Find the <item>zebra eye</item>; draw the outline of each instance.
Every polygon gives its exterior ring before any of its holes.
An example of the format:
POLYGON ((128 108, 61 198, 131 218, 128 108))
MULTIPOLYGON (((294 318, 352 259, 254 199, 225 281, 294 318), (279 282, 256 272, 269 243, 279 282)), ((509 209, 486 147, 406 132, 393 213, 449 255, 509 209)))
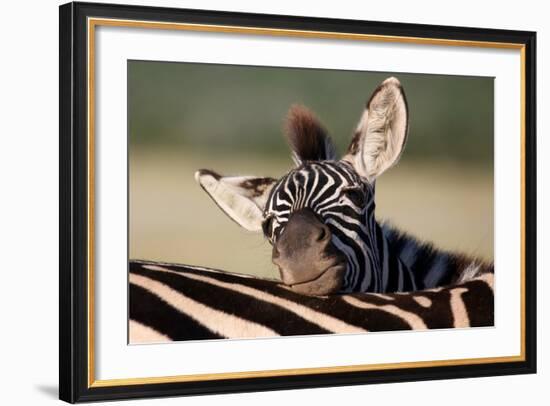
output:
POLYGON ((262 228, 263 232, 266 237, 270 237, 272 233, 273 222, 274 220, 274 216, 271 215, 267 217, 262 224, 262 228))
POLYGON ((365 202, 365 196, 364 191, 358 188, 350 188, 346 190, 345 189, 345 194, 350 201, 356 206, 359 207, 363 207, 365 202))

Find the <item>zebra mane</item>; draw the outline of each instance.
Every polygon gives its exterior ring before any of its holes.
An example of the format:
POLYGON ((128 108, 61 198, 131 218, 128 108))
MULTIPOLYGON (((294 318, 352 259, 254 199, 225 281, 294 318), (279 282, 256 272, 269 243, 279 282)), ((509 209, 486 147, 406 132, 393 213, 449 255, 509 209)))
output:
POLYGON ((468 255, 461 252, 443 250, 436 247, 431 243, 420 240, 413 236, 394 227, 387 221, 380 224, 383 234, 387 240, 393 252, 413 273, 418 278, 423 279, 426 286, 442 286, 465 282, 484 274, 494 272, 493 263, 475 256, 468 255), (446 269, 445 273, 441 272, 446 269))
POLYGON ((288 141, 292 151, 293 160, 297 166, 306 161, 331 160, 336 160, 336 152, 333 144, 328 134, 313 112, 301 105, 292 105, 287 115, 285 130, 286 137, 288 141))

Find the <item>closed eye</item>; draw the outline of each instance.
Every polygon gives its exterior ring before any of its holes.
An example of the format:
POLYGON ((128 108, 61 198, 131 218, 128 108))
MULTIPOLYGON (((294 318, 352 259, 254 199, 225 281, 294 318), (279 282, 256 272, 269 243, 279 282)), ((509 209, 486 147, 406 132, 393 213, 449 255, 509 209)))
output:
POLYGON ((266 237, 270 238, 272 234, 272 229, 273 225, 274 217, 275 216, 271 215, 264 220, 262 224, 262 228, 263 232, 266 237))

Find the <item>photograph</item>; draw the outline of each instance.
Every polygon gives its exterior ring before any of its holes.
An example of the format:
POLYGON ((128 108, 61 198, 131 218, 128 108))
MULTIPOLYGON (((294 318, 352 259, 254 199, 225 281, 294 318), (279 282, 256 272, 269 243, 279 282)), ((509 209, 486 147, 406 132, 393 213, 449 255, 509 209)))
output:
POLYGON ((382 331, 493 327, 494 151, 494 77, 485 77, 378 72, 131 60, 127 61, 128 136, 129 344, 175 341, 250 338, 321 334, 358 334, 382 331))

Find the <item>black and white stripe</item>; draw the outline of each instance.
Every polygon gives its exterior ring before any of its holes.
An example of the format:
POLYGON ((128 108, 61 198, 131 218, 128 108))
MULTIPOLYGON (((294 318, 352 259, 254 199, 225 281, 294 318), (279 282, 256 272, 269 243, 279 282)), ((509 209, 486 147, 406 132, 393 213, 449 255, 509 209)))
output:
POLYGON ((278 282, 198 267, 143 261, 130 261, 129 272, 129 343, 232 338, 248 338, 339 333, 361 333, 381 331, 489 326, 493 325, 493 274, 489 272, 462 284, 443 288, 403 294, 386 294, 358 293, 318 297, 297 294, 278 282))

